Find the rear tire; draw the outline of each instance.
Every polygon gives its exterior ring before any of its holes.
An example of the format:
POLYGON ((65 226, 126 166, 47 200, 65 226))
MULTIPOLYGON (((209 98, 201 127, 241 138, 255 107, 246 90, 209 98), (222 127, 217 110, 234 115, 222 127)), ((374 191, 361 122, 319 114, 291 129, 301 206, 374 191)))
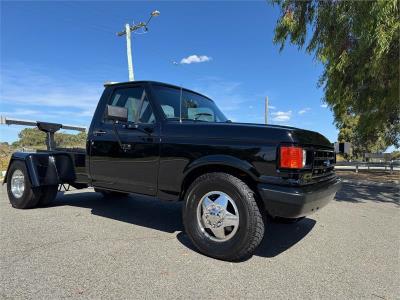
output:
POLYGON ((31 185, 25 164, 23 161, 13 161, 9 168, 7 176, 7 191, 10 203, 14 208, 23 209, 33 208, 37 206, 40 198, 40 189, 32 189, 31 185), (19 181, 20 185, 17 185, 19 181))
POLYGON ((264 233, 264 223, 259 209, 256 202, 253 191, 241 180, 227 173, 207 173, 197 178, 191 185, 187 191, 183 208, 183 221, 186 232, 192 242, 200 252, 211 257, 223 260, 232 261, 241 261, 251 256, 262 240, 264 233), (235 225, 229 226, 234 218, 235 225), (228 203, 226 206, 220 203, 228 203), (206 202, 205 206, 202 205, 206 202))

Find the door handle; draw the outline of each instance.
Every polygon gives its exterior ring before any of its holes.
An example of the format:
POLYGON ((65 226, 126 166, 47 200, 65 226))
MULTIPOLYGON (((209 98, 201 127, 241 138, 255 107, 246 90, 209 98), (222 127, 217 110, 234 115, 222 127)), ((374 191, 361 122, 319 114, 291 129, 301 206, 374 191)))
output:
POLYGON ((107 133, 107 131, 101 130, 95 130, 97 131, 93 131, 93 133, 95 136, 99 136, 103 135, 107 133))

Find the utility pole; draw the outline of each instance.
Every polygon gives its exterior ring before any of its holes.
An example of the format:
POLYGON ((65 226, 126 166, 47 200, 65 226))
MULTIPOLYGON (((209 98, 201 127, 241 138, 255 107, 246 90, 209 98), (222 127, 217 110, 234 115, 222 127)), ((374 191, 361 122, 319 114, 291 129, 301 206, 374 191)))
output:
POLYGON ((146 23, 142 22, 139 23, 135 25, 135 24, 131 25, 127 24, 125 26, 125 30, 117 33, 117 36, 121 36, 126 35, 127 54, 128 66, 129 81, 134 81, 134 73, 132 56, 131 37, 131 32, 133 32, 141 28, 143 28, 146 33, 148 30, 148 25, 152 17, 156 17, 160 15, 159 11, 156 10, 151 13, 150 17, 146 23))
POLYGON ((132 58, 131 43, 131 34, 130 25, 126 23, 125 28, 126 41, 127 49, 127 55, 128 65, 129 81, 134 81, 134 74, 132 58))
POLYGON ((268 104, 269 106, 268 101, 268 96, 266 96, 265 101, 265 124, 268 124, 268 104))

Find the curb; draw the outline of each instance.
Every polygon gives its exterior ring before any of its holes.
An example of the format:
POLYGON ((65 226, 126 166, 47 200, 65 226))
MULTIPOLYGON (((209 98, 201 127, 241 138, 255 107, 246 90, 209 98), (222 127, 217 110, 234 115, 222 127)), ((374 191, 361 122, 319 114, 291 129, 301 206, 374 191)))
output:
POLYGON ((400 188, 399 183, 400 182, 386 183, 380 183, 372 181, 360 180, 360 181, 345 179, 342 178, 342 182, 345 183, 349 183, 355 185, 361 185, 372 186, 385 187, 396 188, 400 188))

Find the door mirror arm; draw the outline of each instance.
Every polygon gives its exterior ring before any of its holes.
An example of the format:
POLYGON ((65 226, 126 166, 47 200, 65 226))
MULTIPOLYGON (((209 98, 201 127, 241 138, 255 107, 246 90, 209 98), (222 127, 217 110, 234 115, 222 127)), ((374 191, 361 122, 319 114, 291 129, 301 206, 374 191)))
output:
POLYGON ((116 125, 116 124, 120 123, 118 121, 114 121, 113 124, 113 129, 117 139, 119 145, 122 150, 125 151, 122 144, 116 125))

